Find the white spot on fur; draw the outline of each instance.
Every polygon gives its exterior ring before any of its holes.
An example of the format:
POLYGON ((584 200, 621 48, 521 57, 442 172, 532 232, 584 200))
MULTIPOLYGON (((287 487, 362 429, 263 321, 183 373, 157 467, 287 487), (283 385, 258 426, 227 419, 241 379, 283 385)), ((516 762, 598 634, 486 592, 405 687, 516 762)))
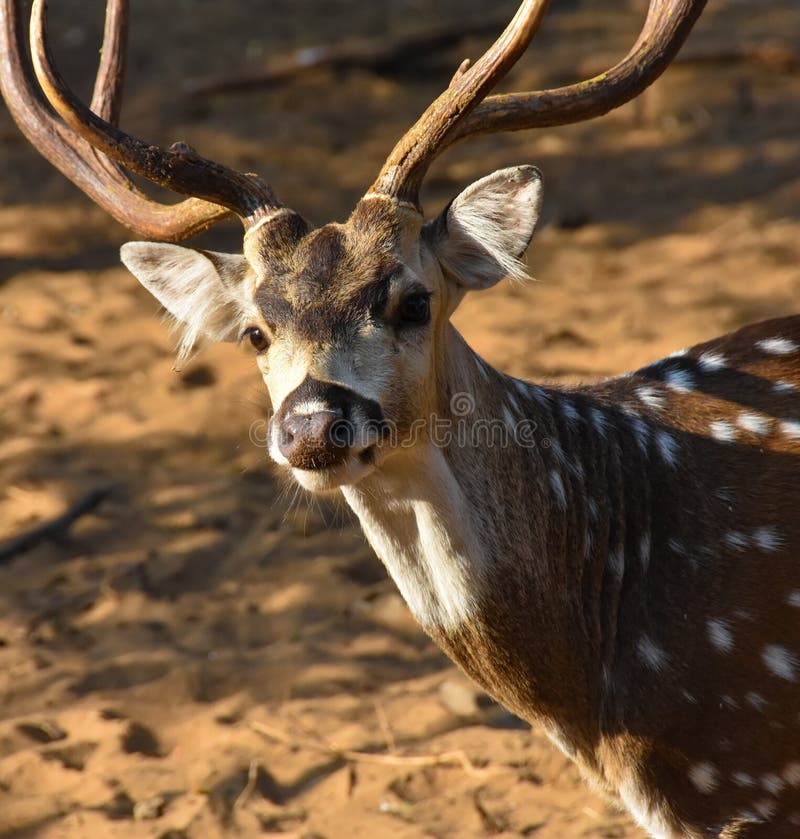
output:
POLYGON ((525 398, 528 398, 531 394, 532 386, 524 381, 514 379, 513 383, 517 390, 519 394, 525 398))
POLYGON ((507 391, 506 395, 510 408, 517 415, 521 414, 521 411, 519 403, 513 393, 507 391))
POLYGON ((755 786, 756 782, 753 776, 744 772, 736 772, 731 776, 735 785, 746 788, 751 788, 755 786))
POLYGON ((677 468, 677 455, 678 445, 675 439, 666 431, 660 430, 655 433, 656 444, 662 458, 667 464, 673 468, 677 468))
POLYGON ((780 645, 767 645, 762 652, 762 658, 767 668, 773 675, 790 682, 797 682, 797 677, 798 659, 787 647, 780 645))
POLYGON ((652 386, 644 386, 637 388, 636 393, 639 399, 647 406, 654 410, 659 410, 663 409, 665 402, 665 396, 652 386))
POLYGON ((698 365, 704 370, 709 372, 718 370, 724 368, 727 364, 726 358, 720 353, 712 351, 708 351, 701 354, 697 359, 698 365))
POLYGON ((777 810, 777 804, 775 801, 767 799, 761 799, 752 803, 751 806, 765 819, 769 819, 774 815, 777 810))
POLYGON ((509 432, 513 435, 515 428, 516 423, 514 418, 508 406, 504 405, 503 408, 503 415, 506 426, 509 432))
POLYGON ((736 819, 745 825, 758 824, 763 823, 763 819, 753 810, 744 809, 737 812, 736 819))
POLYGON ((764 339, 757 341, 757 346, 763 351, 770 354, 779 355, 786 355, 796 352, 799 348, 797 344, 788 339, 779 337, 764 339))
POLYGON ((567 506, 567 502, 565 489, 562 477, 557 470, 550 470, 549 475, 550 484, 557 501, 559 507, 563 510, 565 510, 567 506))
POLYGON ((598 407, 594 406, 590 408, 590 416, 595 429, 602 437, 606 438, 607 425, 607 421, 605 416, 601 410, 598 407))
POLYGON ((753 541, 758 548, 763 551, 769 553, 773 553, 783 546, 784 542, 774 526, 764 526, 756 529, 753 533, 753 541))
POLYGON ((768 703, 764 697, 755 692, 748 692, 745 696, 745 702, 758 712, 763 712, 768 703))
POLYGON ((561 403, 561 409, 564 416, 571 424, 577 423, 581 418, 580 414, 575 407, 573 403, 566 399, 563 399, 561 403))
POLYGON ((665 651, 651 638, 647 635, 642 635, 637 643, 637 650, 640 660, 648 667, 656 672, 660 672, 667 668, 668 661, 668 657, 665 651))
POLYGON ((719 786, 719 771, 715 765, 707 761, 695 764, 689 769, 688 774, 689 779, 699 792, 707 795, 713 793, 719 786))
POLYGON ((786 785, 784 780, 778 776, 772 773, 767 773, 761 777, 761 786, 767 791, 776 796, 786 785))
POLYGON ((635 437, 638 445, 643 454, 647 454, 648 450, 650 433, 650 429, 646 422, 640 417, 634 416, 631 420, 635 437))
POLYGON ((782 778, 790 785, 796 788, 800 787, 800 762, 790 762, 782 769, 782 778))
POLYGON ((689 371, 681 368, 671 368, 665 371, 664 377, 665 385, 672 390, 679 392, 689 392, 695 389, 695 385, 693 377, 689 371))
POLYGON ((566 466, 567 462, 567 458, 559 441, 552 438, 548 440, 548 447, 555 460, 561 465, 566 466))
POLYGON ((787 595, 786 600, 787 603, 795 608, 800 609, 800 590, 794 590, 787 595))
POLYGON ((748 412, 742 412, 737 419, 737 424, 743 429, 757 435, 764 435, 768 433, 770 428, 771 422, 769 418, 748 412))
POLYGON ((797 390, 796 386, 790 382, 780 380, 773 383, 773 391, 780 393, 787 393, 797 390))
POLYGON ((736 430, 732 424, 722 420, 711 422, 709 428, 712 437, 723 442, 732 442, 736 436, 736 430))
POLYGON ((727 623, 720 619, 711 619, 707 621, 707 630, 709 639, 714 647, 720 652, 728 653, 733 649, 734 643, 732 634, 727 623))
POLYGON ((668 358, 677 358, 685 356, 688 352, 688 348, 682 348, 676 350, 669 354, 668 358))
POLYGON ((724 537, 723 541, 731 548, 739 552, 743 551, 748 547, 749 541, 746 535, 739 531, 729 531, 724 537))
POLYGON ((800 422, 795 420, 782 420, 779 425, 781 433, 790 439, 795 440, 800 440, 800 422))

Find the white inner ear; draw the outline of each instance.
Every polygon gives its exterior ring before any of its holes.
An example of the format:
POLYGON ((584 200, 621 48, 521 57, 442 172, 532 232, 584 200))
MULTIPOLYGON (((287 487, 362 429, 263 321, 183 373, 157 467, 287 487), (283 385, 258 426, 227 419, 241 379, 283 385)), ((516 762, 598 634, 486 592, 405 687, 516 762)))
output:
POLYGON ((183 329, 178 352, 179 360, 184 360, 200 341, 236 341, 255 313, 255 306, 251 298, 252 280, 250 265, 243 256, 194 250, 171 244, 144 242, 132 242, 121 247, 121 261, 157 299, 183 329))
POLYGON ((528 278, 525 265, 521 260, 530 242, 540 210, 542 194, 542 180, 540 171, 532 166, 520 166, 498 171, 472 184, 455 199, 445 213, 432 223, 431 228, 437 231, 433 245, 442 267, 461 285, 467 288, 486 288, 506 276, 516 279, 528 278))

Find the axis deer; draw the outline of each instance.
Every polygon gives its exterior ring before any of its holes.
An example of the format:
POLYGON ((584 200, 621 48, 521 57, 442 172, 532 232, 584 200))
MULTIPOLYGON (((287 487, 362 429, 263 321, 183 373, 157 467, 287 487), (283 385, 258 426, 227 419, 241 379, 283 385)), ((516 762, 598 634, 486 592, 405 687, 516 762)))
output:
POLYGON ((75 99, 47 54, 43 0, 32 6, 30 67, 14 0, 0 0, 2 91, 22 130, 43 154, 113 216, 150 240, 123 246, 122 261, 185 328, 182 353, 200 339, 250 341, 274 406, 270 455, 310 491, 340 490, 421 625, 486 690, 522 717, 542 725, 595 786, 621 801, 643 827, 656 837, 789 837, 800 831, 800 316, 764 322, 702 344, 630 374, 580 388, 543 387, 514 379, 482 362, 448 322, 463 295, 523 272, 519 259, 530 243, 541 199, 541 174, 530 165, 501 170, 466 188, 440 216, 425 222, 419 200, 420 185, 434 156, 456 141, 478 134, 573 122, 601 114, 636 96, 668 66, 703 8, 703 0, 653 0, 641 35, 626 58, 605 73, 576 85, 534 93, 486 96, 525 50, 544 14, 547 0, 525 0, 505 31, 474 66, 462 65, 450 84, 400 141, 346 223, 313 230, 259 179, 206 160, 181 143, 161 150, 117 128, 127 14, 125 0, 110 0, 102 60, 91 110, 75 99), (232 212, 245 224, 243 256, 192 250, 169 244, 207 228, 232 212), (502 444, 433 435, 431 418, 453 424, 500 420, 509 433, 502 444), (155 204, 130 183, 126 169, 192 197, 175 207, 155 204), (535 433, 519 437, 521 422, 535 433))

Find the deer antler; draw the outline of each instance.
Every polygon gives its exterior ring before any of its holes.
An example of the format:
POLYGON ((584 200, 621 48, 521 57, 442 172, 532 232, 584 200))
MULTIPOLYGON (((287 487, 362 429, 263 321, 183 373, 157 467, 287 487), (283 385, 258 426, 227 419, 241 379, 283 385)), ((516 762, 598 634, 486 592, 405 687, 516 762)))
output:
POLYGON ((474 65, 460 67, 449 86, 426 110, 392 150, 370 192, 391 195, 419 205, 419 188, 430 164, 443 150, 456 141, 475 135, 573 123, 601 115, 633 99, 662 73, 676 55, 705 6, 706 0, 651 0, 646 21, 637 41, 624 59, 609 70, 585 81, 555 89, 485 97, 507 73, 526 49, 539 27, 549 0, 525 0, 504 32, 474 65))
POLYGON ((74 96, 55 68, 46 43, 45 2, 35 0, 31 14, 31 53, 33 68, 28 64, 23 46, 22 28, 15 0, 0 0, 0 89, 14 119, 31 143, 53 164, 108 213, 143 237, 176 242, 205 230, 234 212, 248 229, 282 206, 267 183, 252 175, 246 175, 201 157, 183 143, 164 149, 144 143, 117 128, 125 66, 125 48, 128 17, 128 0, 108 0, 102 55, 90 110, 74 96), (193 197, 175 205, 157 204, 132 183, 122 166, 156 183, 193 197))

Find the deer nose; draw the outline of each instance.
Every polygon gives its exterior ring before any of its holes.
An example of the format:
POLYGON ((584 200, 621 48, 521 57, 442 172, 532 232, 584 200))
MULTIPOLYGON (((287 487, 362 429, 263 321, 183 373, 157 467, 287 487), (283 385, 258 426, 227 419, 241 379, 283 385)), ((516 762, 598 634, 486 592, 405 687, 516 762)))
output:
POLYGON ((344 461, 352 442, 348 426, 340 411, 332 409, 315 411, 311 413, 293 413, 284 418, 279 429, 278 449, 292 467, 303 469, 318 469, 329 468, 344 461))

